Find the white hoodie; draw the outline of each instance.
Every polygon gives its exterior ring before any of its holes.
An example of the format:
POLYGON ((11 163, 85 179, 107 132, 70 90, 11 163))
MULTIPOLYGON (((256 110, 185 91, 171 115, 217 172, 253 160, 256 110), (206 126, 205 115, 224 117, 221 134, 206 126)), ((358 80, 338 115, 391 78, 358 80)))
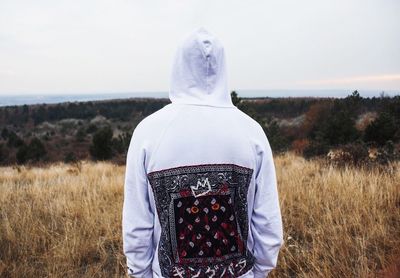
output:
POLYGON ((270 145, 262 128, 257 122, 233 105, 227 85, 224 49, 217 39, 203 29, 199 29, 188 37, 177 51, 173 68, 169 97, 172 103, 143 119, 134 130, 127 155, 123 212, 123 249, 127 259, 128 275, 136 277, 264 277, 276 266, 279 249, 283 243, 281 214, 279 205, 275 169, 270 145))

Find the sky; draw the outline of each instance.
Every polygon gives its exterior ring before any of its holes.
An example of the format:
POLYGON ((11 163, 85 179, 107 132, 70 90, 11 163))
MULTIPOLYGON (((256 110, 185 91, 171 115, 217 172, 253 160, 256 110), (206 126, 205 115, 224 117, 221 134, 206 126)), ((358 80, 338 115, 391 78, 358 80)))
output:
POLYGON ((226 52, 229 86, 230 90, 313 89, 333 89, 400 90, 400 0, 278 0, 274 1, 266 0, 198 0, 142 0, 0 0, 0 95, 21 94, 69 94, 121 92, 141 92, 168 91, 171 68, 175 49, 188 34, 200 27, 204 27, 222 42, 226 52))

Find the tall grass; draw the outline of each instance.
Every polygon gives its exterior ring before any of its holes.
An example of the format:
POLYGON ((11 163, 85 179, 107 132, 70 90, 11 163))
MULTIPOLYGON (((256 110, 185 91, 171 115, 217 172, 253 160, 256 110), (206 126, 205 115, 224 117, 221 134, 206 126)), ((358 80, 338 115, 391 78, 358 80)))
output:
MULTIPOLYGON (((122 253, 121 228, 121 219, 124 167, 105 163, 84 163, 75 165, 55 164, 46 168, 0 167, 0 277, 120 277, 125 275, 125 259, 122 253)), ((376 277, 384 269, 391 265, 400 253, 400 174, 397 170, 391 173, 376 170, 338 169, 327 167, 317 161, 306 161, 290 153, 276 158, 276 164, 285 234, 285 244, 281 251, 277 268, 270 277, 376 277)))
POLYGON ((339 169, 323 166, 323 163, 313 162, 308 162, 301 158, 290 155, 286 155, 277 159, 277 172, 279 178, 281 206, 285 232, 285 244, 281 252, 279 260, 279 267, 272 277, 375 277, 381 269, 386 268, 392 263, 396 255, 400 255, 400 175, 398 165, 394 165, 397 171, 384 172, 378 169, 360 170, 349 168, 339 169))

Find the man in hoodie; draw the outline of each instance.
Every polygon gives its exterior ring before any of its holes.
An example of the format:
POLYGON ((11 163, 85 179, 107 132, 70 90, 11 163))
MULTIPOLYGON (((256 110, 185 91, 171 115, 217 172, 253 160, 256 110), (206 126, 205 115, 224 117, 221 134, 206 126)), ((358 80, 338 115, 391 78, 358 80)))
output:
POLYGON ((262 127, 253 119, 233 105, 227 85, 227 80, 224 49, 218 40, 204 29, 199 29, 186 38, 176 53, 171 79, 169 95, 171 103, 142 120, 133 132, 127 156, 123 211, 123 249, 127 259, 128 275, 136 277, 249 277, 264 278, 276 266, 279 249, 283 243, 281 214, 278 197, 275 169, 270 145, 262 127))

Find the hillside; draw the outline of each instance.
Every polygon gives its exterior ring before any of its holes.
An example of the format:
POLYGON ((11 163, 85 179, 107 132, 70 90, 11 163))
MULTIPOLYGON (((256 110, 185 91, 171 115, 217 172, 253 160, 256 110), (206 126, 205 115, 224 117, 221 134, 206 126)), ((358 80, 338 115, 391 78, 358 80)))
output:
MULTIPOLYGON (((0 273, 1 277, 123 277, 125 270, 125 258, 122 252, 121 215, 122 208, 124 167, 106 162, 83 162, 72 165, 55 164, 45 168, 29 167, 0 167, 0 273)), ((400 171, 365 170, 352 168, 338 169, 327 166, 316 160, 310 162, 292 154, 276 156, 279 195, 284 225, 284 246, 279 257, 278 267, 270 277, 399 277, 394 274, 400 253, 400 193, 399 189, 400 171)), ((398 169, 399 162, 391 166, 398 169)))
MULTIPOLYGON (((144 118, 169 103, 169 99, 134 98, 128 99, 31 105, 0 107, 0 164, 4 165, 17 164, 43 164, 61 161, 72 162, 85 159, 100 160, 110 160, 117 163, 124 163, 126 152, 132 132, 138 123, 144 118)), ((234 104, 241 110, 255 119, 262 125, 275 153, 292 150, 306 157, 326 156, 331 149, 344 148, 349 152, 353 160, 366 160, 371 148, 377 149, 384 162, 399 158, 400 122, 400 96, 393 97, 363 98, 355 91, 344 99, 326 98, 240 98, 235 92, 231 93, 234 104)))

